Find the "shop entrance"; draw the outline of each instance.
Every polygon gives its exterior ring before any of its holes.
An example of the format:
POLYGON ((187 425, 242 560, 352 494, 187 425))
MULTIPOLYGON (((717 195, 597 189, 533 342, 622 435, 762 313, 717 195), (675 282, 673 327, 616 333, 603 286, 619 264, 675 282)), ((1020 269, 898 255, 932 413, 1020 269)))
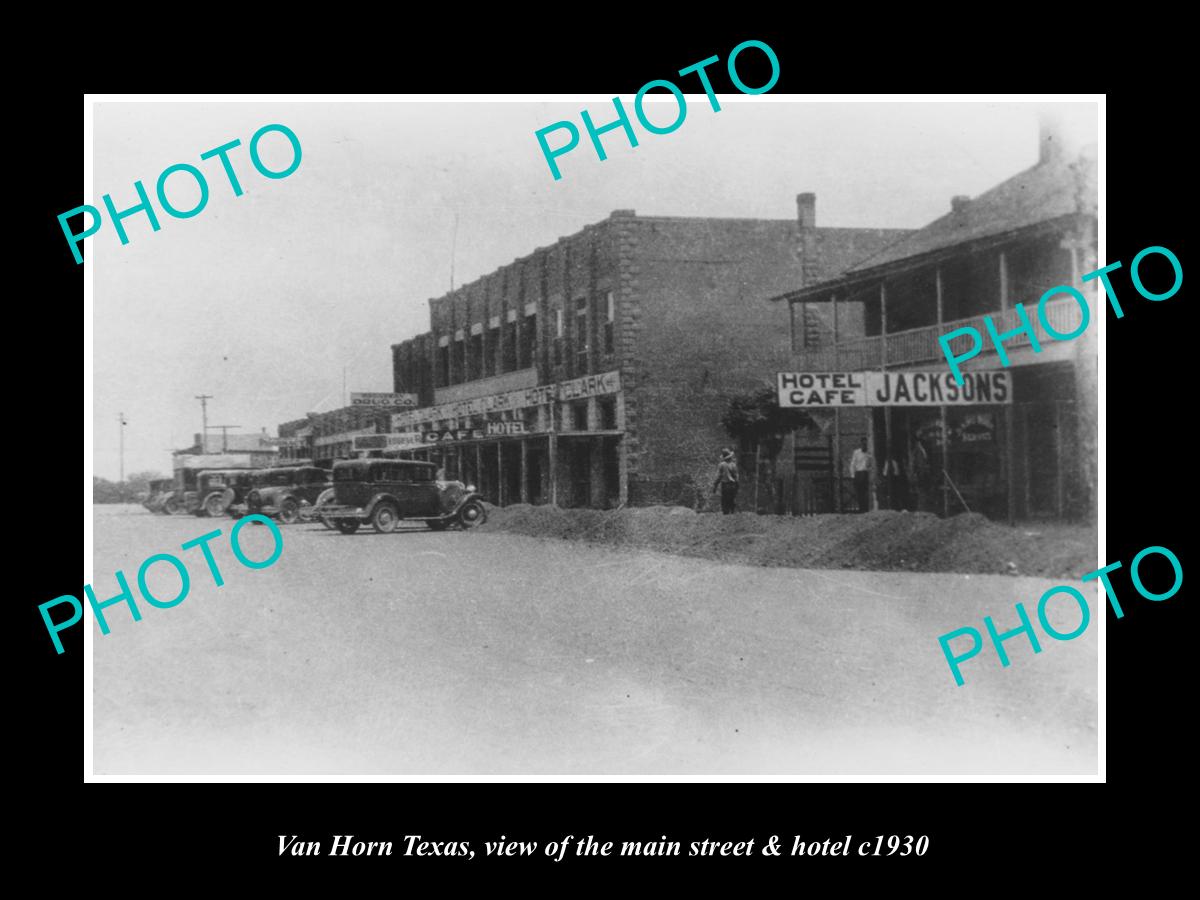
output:
POLYGON ((548 441, 538 440, 531 440, 526 442, 526 494, 528 503, 538 505, 545 502, 545 496, 543 490, 543 475, 545 468, 548 441))

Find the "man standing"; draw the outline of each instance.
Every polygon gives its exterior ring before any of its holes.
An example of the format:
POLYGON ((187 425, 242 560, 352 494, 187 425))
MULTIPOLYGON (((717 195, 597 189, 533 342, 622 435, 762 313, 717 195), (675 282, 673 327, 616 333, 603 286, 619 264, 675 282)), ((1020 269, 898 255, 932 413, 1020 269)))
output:
POLYGON ((721 494, 721 504, 722 514, 732 514, 735 510, 735 501, 739 483, 738 471, 733 450, 726 448, 722 452, 716 478, 713 486, 712 493, 716 493, 719 487, 721 494))
POLYGON ((864 513, 870 510, 870 481, 873 464, 872 456, 868 451, 868 443, 867 438, 863 437, 859 448, 855 449, 852 455, 850 466, 854 481, 854 485, 858 511, 864 513))

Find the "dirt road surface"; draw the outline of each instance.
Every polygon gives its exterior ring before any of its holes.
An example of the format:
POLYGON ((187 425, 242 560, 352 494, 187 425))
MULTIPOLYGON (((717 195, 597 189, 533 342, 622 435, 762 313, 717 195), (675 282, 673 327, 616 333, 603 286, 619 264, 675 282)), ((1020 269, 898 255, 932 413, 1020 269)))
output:
MULTIPOLYGON (((284 549, 275 565, 257 572, 238 564, 228 544, 231 520, 155 516, 135 507, 98 506, 96 510, 94 587, 100 600, 117 594, 116 568, 135 585, 137 568, 153 552, 176 552, 192 573, 191 594, 177 607, 161 610, 140 602, 144 618, 135 624, 123 606, 109 608, 110 635, 94 628, 94 773, 134 778, 459 775, 744 775, 791 779, 973 778, 1092 775, 1096 769, 1097 618, 1081 638, 1066 643, 1043 638, 1037 656, 1023 635, 1006 642, 1013 665, 1004 670, 990 648, 964 665, 965 687, 955 686, 936 637, 991 614, 1002 631, 1019 623, 1013 605, 1020 599, 1032 613, 1051 580, 997 576, 768 569, 503 534, 409 531, 383 536, 367 531, 349 537, 311 525, 283 527, 284 549), (179 545, 219 526, 223 535, 211 545, 225 584, 216 588, 198 549, 179 551, 179 545)), ((252 525, 242 532, 246 555, 263 560, 272 546, 267 529, 252 525)), ((170 600, 180 583, 168 564, 150 570, 150 590, 170 600)), ((1066 633, 1080 621, 1073 603, 1053 603, 1051 623, 1066 633)))

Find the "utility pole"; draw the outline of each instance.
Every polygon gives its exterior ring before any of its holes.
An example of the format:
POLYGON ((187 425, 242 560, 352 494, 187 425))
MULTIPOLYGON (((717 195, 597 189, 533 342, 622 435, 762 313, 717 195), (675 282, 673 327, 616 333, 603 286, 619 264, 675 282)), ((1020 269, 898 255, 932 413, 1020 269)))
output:
POLYGON ((214 395, 195 395, 195 399, 201 400, 202 410, 202 417, 203 427, 201 447, 201 453, 207 453, 207 433, 208 429, 207 422, 207 414, 206 403, 208 399, 212 399, 214 395))
POLYGON ((450 268, 450 291, 453 292, 454 288, 454 276, 456 249, 457 235, 459 220, 457 212, 454 212, 454 222, 452 236, 452 242, 450 268))
POLYGON ((346 387, 347 365, 343 364, 342 393, 343 407, 347 406, 346 387))
POLYGON ((222 452, 228 452, 227 437, 228 429, 242 427, 239 425, 212 425, 212 429, 221 429, 223 437, 222 446, 222 452))
POLYGON ((124 498, 125 490, 124 481, 125 483, 124 468, 124 442, 123 438, 124 432, 124 427, 128 424, 124 416, 123 412, 119 412, 118 416, 119 422, 120 446, 119 456, 120 462, 120 466, 119 489, 123 500, 124 498))

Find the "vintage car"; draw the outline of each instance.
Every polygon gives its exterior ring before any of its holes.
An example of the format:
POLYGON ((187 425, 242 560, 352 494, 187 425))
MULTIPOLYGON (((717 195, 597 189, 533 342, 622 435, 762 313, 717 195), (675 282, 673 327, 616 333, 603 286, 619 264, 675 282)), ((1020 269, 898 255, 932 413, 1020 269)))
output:
POLYGON ((333 499, 304 510, 301 515, 306 519, 317 519, 331 524, 344 534, 353 534, 363 523, 370 523, 378 533, 391 533, 402 520, 422 521, 432 530, 442 530, 453 525, 466 529, 481 524, 486 518, 486 509, 481 496, 471 487, 458 482, 438 482, 436 464, 420 461, 377 458, 335 461, 333 471, 333 499))
POLYGON ((285 524, 290 524, 299 520, 301 510, 313 505, 321 494, 330 488, 330 480, 328 471, 314 466, 295 466, 268 469, 258 475, 255 486, 245 494, 245 512, 267 515, 285 524))
POLYGON ((208 516, 216 517, 225 513, 234 498, 234 485, 244 481, 251 476, 253 470, 240 469, 222 470, 210 470, 196 471, 194 478, 194 489, 183 491, 182 498, 185 511, 199 517, 208 516))
POLYGON ((148 482, 148 494, 142 505, 153 514, 165 514, 164 503, 174 489, 174 479, 158 479, 148 482))

